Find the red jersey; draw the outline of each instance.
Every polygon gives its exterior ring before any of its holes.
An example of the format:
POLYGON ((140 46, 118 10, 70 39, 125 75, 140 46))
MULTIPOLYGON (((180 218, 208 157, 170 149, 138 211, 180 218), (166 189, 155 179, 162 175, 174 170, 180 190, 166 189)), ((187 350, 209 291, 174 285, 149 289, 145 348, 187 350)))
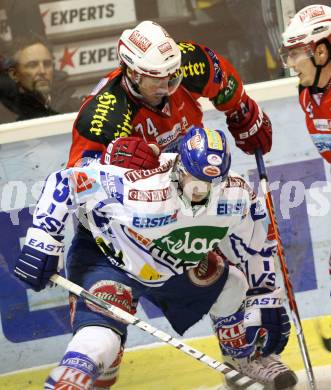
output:
POLYGON ((324 92, 311 94, 311 88, 306 88, 300 89, 300 103, 304 112, 305 112, 307 128, 316 147, 323 158, 331 164, 331 87, 330 82, 329 85, 324 92))
POLYGON ((217 53, 205 46, 189 42, 178 42, 182 55, 182 65, 183 79, 181 84, 175 92, 169 97, 162 110, 158 110, 148 106, 133 96, 125 86, 121 69, 119 68, 109 74, 106 78, 102 79, 83 104, 75 121, 73 129, 73 137, 68 166, 72 166, 80 159, 84 157, 96 157, 100 155, 111 141, 117 138, 132 135, 141 137, 145 140, 156 142, 162 151, 176 151, 182 135, 192 126, 202 126, 202 111, 197 99, 201 97, 209 98, 218 110, 226 111, 235 107, 243 94, 243 85, 241 79, 232 65, 217 53))

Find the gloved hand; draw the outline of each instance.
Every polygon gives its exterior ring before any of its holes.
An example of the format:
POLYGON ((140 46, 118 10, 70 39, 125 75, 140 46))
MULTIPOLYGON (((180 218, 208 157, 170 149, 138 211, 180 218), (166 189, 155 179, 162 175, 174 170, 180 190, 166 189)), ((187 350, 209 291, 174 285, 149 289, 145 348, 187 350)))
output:
POLYGON ((248 344, 253 345, 257 343, 262 335, 263 337, 262 355, 267 356, 272 353, 279 354, 283 351, 288 341, 290 333, 290 325, 289 318, 283 305, 284 300, 283 295, 283 290, 279 288, 269 293, 249 296, 250 290, 248 290, 245 305, 244 326, 246 330, 246 339, 248 344))
POLYGON ((37 228, 29 228, 27 232, 26 240, 20 255, 15 264, 14 273, 18 278, 28 284, 28 286, 35 291, 39 291, 45 288, 47 283, 52 275, 57 272, 58 265, 63 265, 63 260, 64 244, 58 241, 46 232, 37 228))
POLYGON ((268 117, 261 109, 254 100, 252 100, 245 92, 238 105, 234 110, 226 111, 226 120, 229 130, 235 139, 236 145, 244 152, 248 154, 254 154, 255 150, 260 149, 264 155, 271 150, 272 142, 272 128, 271 123, 268 117))
POLYGON ((116 165, 124 168, 137 169, 150 169, 157 168, 159 164, 158 156, 159 158, 160 150, 156 144, 148 144, 142 139, 138 137, 121 137, 109 144, 106 151, 102 156, 100 162, 106 165, 116 165))
POLYGON ((210 283, 217 280, 222 276, 224 272, 228 272, 229 267, 228 262, 224 256, 216 249, 212 249, 214 250, 209 251, 205 257, 195 266, 197 267, 190 268, 188 272, 191 280, 196 283, 202 285, 205 283, 210 283))

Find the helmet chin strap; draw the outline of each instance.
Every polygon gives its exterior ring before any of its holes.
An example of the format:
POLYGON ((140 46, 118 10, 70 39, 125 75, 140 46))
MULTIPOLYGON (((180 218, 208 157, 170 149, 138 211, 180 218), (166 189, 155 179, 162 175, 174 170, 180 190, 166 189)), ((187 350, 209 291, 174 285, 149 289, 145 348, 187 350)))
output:
POLYGON ((133 79, 127 74, 125 74, 125 78, 126 84, 132 95, 136 97, 136 98, 143 99, 143 97, 140 92, 138 82, 139 84, 139 80, 140 76, 138 74, 135 78, 135 80, 131 80, 133 79))
POLYGON ((318 85, 320 78, 321 72, 324 67, 328 65, 328 64, 331 60, 331 45, 328 39, 324 39, 316 45, 316 49, 318 45, 323 43, 327 46, 328 54, 328 58, 324 65, 317 65, 314 57, 311 57, 311 60, 316 69, 316 71, 314 81, 311 87, 313 93, 317 93, 318 91, 318 85))

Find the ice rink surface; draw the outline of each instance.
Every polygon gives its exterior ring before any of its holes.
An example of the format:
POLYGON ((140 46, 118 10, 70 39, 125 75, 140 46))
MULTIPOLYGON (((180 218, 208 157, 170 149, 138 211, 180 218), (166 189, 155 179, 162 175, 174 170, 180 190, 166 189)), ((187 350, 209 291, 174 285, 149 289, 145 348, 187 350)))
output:
MULTIPOLYGON (((114 386, 114 390, 219 390, 224 389, 223 375, 170 346, 158 343, 128 350, 124 355, 119 382, 114 386)), ((318 390, 331 390, 331 353, 324 349, 319 336, 316 331, 317 319, 303 320, 303 327, 311 360, 314 370, 318 390)), ((13 390, 41 390, 45 379, 53 366, 44 367, 0 375, 0 389, 13 390)), ((303 368, 303 364, 294 329, 293 328, 290 340, 282 357, 283 362, 297 372, 299 377, 299 384, 293 389, 298 390, 310 390, 307 385, 306 374, 303 368)), ((187 344, 207 354, 217 360, 221 359, 217 342, 214 336, 184 340, 187 344)), ((330 330, 331 316, 325 316, 318 321, 324 328, 330 330)))

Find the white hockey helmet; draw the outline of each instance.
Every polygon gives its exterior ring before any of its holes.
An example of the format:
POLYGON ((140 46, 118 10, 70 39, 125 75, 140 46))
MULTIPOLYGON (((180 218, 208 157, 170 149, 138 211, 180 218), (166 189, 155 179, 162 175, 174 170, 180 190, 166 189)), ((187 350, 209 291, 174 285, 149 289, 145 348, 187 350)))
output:
POLYGON ((176 43, 169 35, 166 30, 156 23, 151 21, 142 21, 135 28, 124 30, 118 42, 118 55, 120 62, 126 64, 128 68, 140 74, 157 78, 161 78, 173 75, 180 69, 181 61, 181 53, 176 43))
POLYGON ((312 57, 317 43, 323 39, 327 39, 331 43, 331 7, 323 5, 316 4, 314 5, 310 5, 300 10, 290 21, 286 29, 282 35, 282 41, 283 45, 281 51, 280 50, 283 63, 286 66, 288 51, 297 47, 301 47, 305 49, 308 57, 312 57))
POLYGON ((283 45, 286 47, 290 47, 312 43, 316 43, 324 38, 331 38, 331 7, 323 5, 310 5, 299 11, 290 21, 288 26, 282 35, 283 41, 283 45))

